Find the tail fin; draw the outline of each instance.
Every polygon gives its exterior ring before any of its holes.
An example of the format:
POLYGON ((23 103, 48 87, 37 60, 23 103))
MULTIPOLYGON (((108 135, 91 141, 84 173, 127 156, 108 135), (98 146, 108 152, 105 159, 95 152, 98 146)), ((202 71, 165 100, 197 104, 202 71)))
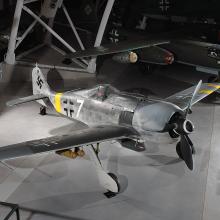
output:
POLYGON ((51 91, 48 84, 47 83, 43 74, 40 69, 36 66, 32 71, 32 81, 33 91, 33 95, 26 97, 13 100, 6 103, 7 106, 13 106, 29 102, 34 101, 36 101, 42 105, 47 106, 48 97, 50 100, 51 91))
MULTIPOLYGON (((36 64, 36 66, 32 71, 32 80, 33 94, 36 95, 44 95, 49 98, 51 91, 47 82, 42 72, 38 66, 36 64)), ((46 102, 43 100, 36 101, 42 105, 47 106, 46 102)))
POLYGON ((45 78, 42 72, 38 66, 37 65, 34 69, 33 67, 32 74, 32 81, 33 93, 34 95, 39 94, 49 95, 50 93, 50 89, 48 83, 47 83, 45 78))

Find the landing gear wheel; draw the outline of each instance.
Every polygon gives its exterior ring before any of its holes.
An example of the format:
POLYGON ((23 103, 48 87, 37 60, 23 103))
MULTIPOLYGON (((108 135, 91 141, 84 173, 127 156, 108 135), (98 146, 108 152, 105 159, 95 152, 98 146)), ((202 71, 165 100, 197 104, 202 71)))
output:
POLYGON ((113 178, 112 179, 116 182, 118 188, 118 192, 120 192, 120 184, 118 180, 118 177, 113 173, 108 173, 109 176, 113 178))
MULTIPOLYGON (((113 173, 108 173, 109 176, 114 180, 117 185, 118 189, 118 194, 120 191, 120 186, 117 176, 113 173)), ((116 196, 117 194, 117 193, 109 191, 103 194, 108 198, 111 198, 116 196)))
POLYGON ((41 106, 40 109, 40 115, 44 116, 44 115, 48 114, 46 112, 46 107, 45 106, 41 106))
POLYGON ((178 142, 176 146, 176 150, 177 154, 179 157, 179 158, 183 160, 183 156, 182 155, 180 142, 178 142))

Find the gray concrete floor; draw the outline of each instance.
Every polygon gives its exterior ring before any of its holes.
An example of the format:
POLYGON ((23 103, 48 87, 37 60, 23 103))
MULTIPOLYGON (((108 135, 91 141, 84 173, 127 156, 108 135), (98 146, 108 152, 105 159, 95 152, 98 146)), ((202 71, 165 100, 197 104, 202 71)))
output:
MULTIPOLYGON (((34 211, 33 213, 27 212, 22 212, 23 219, 31 219, 35 220, 44 219, 72 219, 76 217, 80 219, 94 219, 159 220, 184 220, 188 219, 195 220, 220 220, 219 206, 220 198, 220 150, 218 145, 220 128, 220 105, 208 103, 198 103, 193 109, 193 114, 189 116, 196 126, 195 132, 191 136, 197 151, 195 158, 195 168, 192 172, 188 170, 183 162, 176 157, 175 145, 158 145, 148 142, 146 152, 138 153, 120 147, 118 143, 108 142, 101 145, 101 159, 105 167, 118 175, 122 185, 122 193, 111 199, 107 199, 103 194, 103 190, 99 185, 95 172, 88 158, 72 160, 61 157, 52 153, 8 161, 4 164, 0 163, 0 201, 6 201, 19 204, 34 211)), ((5 108, 5 102, 9 99, 32 94, 30 82, 18 82, 12 78, 9 82, 0 84, 0 146, 72 131, 81 127, 79 123, 60 117, 50 109, 48 116, 39 116, 39 106, 36 102, 13 108, 5 108)), ((137 67, 117 64, 112 65, 112 61, 107 61, 96 79, 92 75, 72 73, 75 80, 64 80, 62 88, 55 83, 49 82, 54 89, 67 89, 80 87, 84 88, 102 82, 108 82, 120 89, 131 91, 140 91, 144 94, 165 97, 190 86, 189 82, 195 83, 200 79, 200 75, 190 69, 181 66, 177 66, 150 74, 143 74, 137 71, 137 67)), ((16 71, 17 77, 21 70, 18 66, 16 71)), ((0 220, 5 212, 0 210, 0 220)))

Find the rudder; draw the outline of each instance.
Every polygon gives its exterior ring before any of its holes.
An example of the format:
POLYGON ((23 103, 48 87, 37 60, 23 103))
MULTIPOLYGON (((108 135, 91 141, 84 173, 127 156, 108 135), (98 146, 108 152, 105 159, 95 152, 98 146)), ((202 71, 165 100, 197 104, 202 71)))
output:
POLYGON ((50 90, 49 87, 48 83, 47 83, 45 78, 42 72, 38 66, 37 65, 34 69, 33 67, 32 74, 32 80, 33 92, 34 96, 36 94, 42 94, 49 95, 50 90))
MULTIPOLYGON (((33 93, 34 95, 39 94, 44 94, 44 95, 49 97, 50 93, 50 89, 48 84, 42 72, 38 66, 37 67, 37 64, 35 68, 33 68, 32 73, 32 81, 33 93)), ((36 102, 38 102, 42 105, 46 105, 46 103, 42 100, 38 101, 36 102)))

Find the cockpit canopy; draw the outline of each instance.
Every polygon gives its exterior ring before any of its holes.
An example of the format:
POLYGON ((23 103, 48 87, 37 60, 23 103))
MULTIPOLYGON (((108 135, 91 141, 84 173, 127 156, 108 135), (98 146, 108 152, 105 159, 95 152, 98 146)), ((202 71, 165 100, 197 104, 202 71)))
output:
POLYGON ((111 94, 120 94, 120 91, 113 87, 109 84, 100 84, 102 85, 97 85, 97 86, 89 90, 88 91, 88 97, 102 101, 103 101, 111 94))

